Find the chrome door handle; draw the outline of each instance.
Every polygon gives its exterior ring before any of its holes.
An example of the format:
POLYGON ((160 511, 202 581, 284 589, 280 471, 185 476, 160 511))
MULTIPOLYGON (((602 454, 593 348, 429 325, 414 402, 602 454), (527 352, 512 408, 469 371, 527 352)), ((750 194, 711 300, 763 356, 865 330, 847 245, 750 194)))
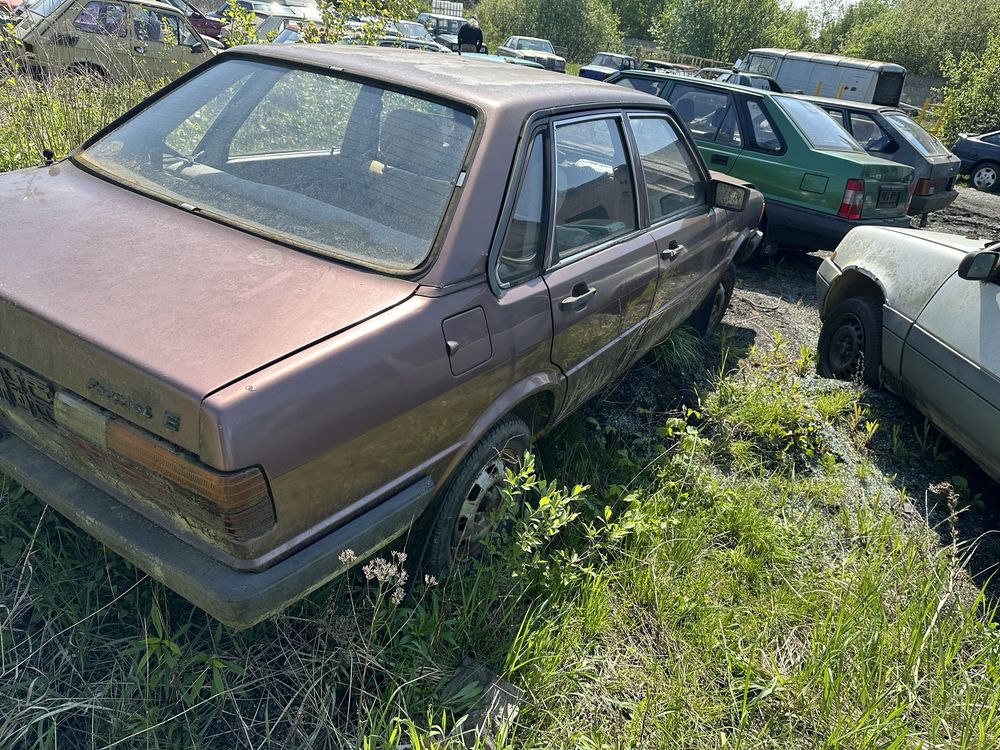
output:
POLYGON ((685 246, 679 243, 674 240, 670 240, 667 247, 659 252, 660 259, 667 261, 675 259, 685 248, 685 246))
POLYGON ((596 288, 592 287, 586 287, 583 285, 578 285, 573 289, 574 295, 563 299, 560 303, 560 308, 565 311, 572 312, 577 312, 585 308, 590 300, 597 292, 596 288))

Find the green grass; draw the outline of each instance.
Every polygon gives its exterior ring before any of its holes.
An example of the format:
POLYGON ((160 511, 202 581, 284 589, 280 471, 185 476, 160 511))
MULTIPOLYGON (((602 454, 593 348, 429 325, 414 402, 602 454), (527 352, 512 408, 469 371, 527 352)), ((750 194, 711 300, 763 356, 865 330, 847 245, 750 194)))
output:
MULTIPOLYGON (((531 462, 513 481, 531 500, 488 564, 433 586, 421 581, 399 606, 392 602, 401 571, 392 555, 380 569, 340 579, 275 619, 242 633, 224 628, 108 552, 8 481, 0 491, 0 746, 12 748, 143 747, 454 747, 448 736, 476 696, 442 699, 441 688, 463 656, 470 653, 527 691, 518 722, 501 733, 501 748, 987 748, 1000 746, 1000 641, 994 624, 995 604, 971 585, 962 567, 964 549, 959 542, 941 545, 934 531, 901 515, 896 489, 870 465, 860 388, 818 380, 779 340, 776 354, 751 351, 746 362, 650 435, 620 435, 593 418, 574 417, 540 445, 538 458, 554 481, 540 481, 531 462)), ((691 344, 683 338, 666 351, 686 351, 691 344)))

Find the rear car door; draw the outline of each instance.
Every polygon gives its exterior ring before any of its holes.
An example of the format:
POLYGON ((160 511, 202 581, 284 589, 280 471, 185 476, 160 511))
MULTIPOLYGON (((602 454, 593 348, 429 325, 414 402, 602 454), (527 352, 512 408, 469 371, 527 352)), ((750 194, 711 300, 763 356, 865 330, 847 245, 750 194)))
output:
POLYGON ((737 97, 737 105, 744 131, 744 146, 739 159, 738 175, 752 182, 762 193, 779 197, 790 202, 802 202, 803 178, 806 172, 805 164, 787 159, 779 159, 787 152, 787 144, 778 124, 767 108, 768 101, 761 97, 741 94, 737 97))
POLYGON ((648 350, 689 317, 708 291, 708 283, 725 259, 724 236, 729 221, 724 212, 711 206, 708 200, 708 176, 697 153, 676 123, 668 115, 630 114, 629 121, 642 174, 650 233, 655 241, 658 255, 659 275, 649 323, 639 348, 648 350))
POLYGON ((48 44, 40 45, 42 55, 58 68, 98 71, 118 79, 131 77, 134 71, 131 57, 127 11, 124 3, 101 0, 91 0, 81 5, 73 4, 62 14, 49 35, 48 44))
POLYGON ((1000 476, 1000 457, 997 453, 997 442, 1000 437, 1000 347, 996 347, 996 333, 1000 328, 1000 285, 994 282, 981 282, 962 279, 956 273, 947 280, 922 310, 904 342, 901 370, 903 394, 969 454, 996 476, 1000 476))
POLYGON ((191 45, 200 41, 187 20, 178 14, 134 4, 131 8, 133 45, 132 50, 136 57, 136 67, 141 77, 153 83, 159 79, 172 80, 207 58, 209 50, 202 43, 198 52, 194 52, 191 45))
POLYGON ((641 228, 634 169, 630 161, 623 118, 618 114, 566 119, 553 123, 552 138, 554 161, 553 221, 547 265, 543 278, 549 291, 553 324, 552 360, 567 376, 566 411, 574 408, 632 363, 647 320, 655 290, 658 268, 655 239, 641 228))
POLYGON ((704 159, 710 169, 729 174, 743 149, 743 136, 732 93, 723 89, 706 87, 685 83, 676 83, 665 97, 673 104, 678 115, 688 127, 696 141, 704 159))

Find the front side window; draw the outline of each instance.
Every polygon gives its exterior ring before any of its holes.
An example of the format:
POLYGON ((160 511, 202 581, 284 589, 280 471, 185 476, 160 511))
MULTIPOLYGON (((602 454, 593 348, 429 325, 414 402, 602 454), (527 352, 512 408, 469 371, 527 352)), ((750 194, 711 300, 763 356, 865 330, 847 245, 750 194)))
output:
POLYGON ((747 108, 752 126, 752 132, 755 146, 759 149, 771 152, 782 152, 784 145, 773 123, 760 102, 752 99, 747 102, 747 108))
POLYGON ((91 0, 81 10, 73 22, 75 28, 84 32, 122 38, 127 36, 126 13, 125 6, 120 4, 91 0))
POLYGON ((168 45, 179 45, 186 40, 187 34, 178 16, 140 7, 135 7, 132 14, 133 22, 133 37, 139 41, 160 43, 168 45))
POLYGON ((733 98, 728 92, 702 88, 679 83, 671 92, 669 98, 681 119, 687 124, 694 137, 703 140, 731 146, 740 146, 742 139, 740 132, 733 98))
POLYGON ((846 130, 831 119, 823 109, 810 102, 786 96, 779 95, 772 98, 803 135, 814 149, 850 152, 863 152, 860 147, 846 130))
POLYGON ((332 73, 287 67, 266 62, 230 59, 209 67, 139 112, 75 157, 113 180, 241 228, 271 236, 316 252, 399 274, 419 267, 429 254, 472 139, 476 120, 470 113, 411 94, 392 92, 391 108, 382 106, 389 93, 376 82, 362 83, 341 78, 332 73))
POLYGON ((517 192, 514 208, 508 223, 500 251, 497 276, 501 284, 511 284, 534 276, 538 270, 544 247, 545 212, 547 204, 545 189, 545 153, 543 135, 537 134, 532 142, 523 176, 517 192))
POLYGON ((620 123, 615 117, 575 122, 557 126, 555 135, 556 165, 555 251, 557 262, 585 249, 632 232, 638 227, 635 192, 620 123))
POLYGON ((683 140, 669 120, 658 117, 639 117, 630 120, 645 180, 650 223, 679 214, 705 202, 701 173, 683 140))

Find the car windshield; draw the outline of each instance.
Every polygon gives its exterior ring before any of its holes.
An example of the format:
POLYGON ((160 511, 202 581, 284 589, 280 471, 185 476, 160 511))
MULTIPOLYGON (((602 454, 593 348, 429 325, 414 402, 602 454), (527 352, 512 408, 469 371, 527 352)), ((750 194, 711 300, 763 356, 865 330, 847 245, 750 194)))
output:
POLYGON ((38 0, 27 7, 29 11, 37 15, 45 17, 49 16, 52 12, 63 4, 66 0, 38 0))
POLYGON ((428 256, 466 156, 475 126, 475 116, 457 108, 330 73, 241 59, 230 59, 209 67, 139 112, 74 157, 107 177, 200 214, 313 251, 390 272, 402 273, 420 266, 428 256))
POLYGON ((593 59, 590 64, 591 66, 604 67, 619 69, 623 67, 623 59, 610 54, 598 53, 593 59))
POLYGON ((523 38, 516 41, 515 45, 515 49, 520 50, 536 51, 550 54, 554 54, 554 49, 549 41, 540 39, 523 38))
POLYGON ((907 141, 920 153, 925 156, 935 156, 946 155, 950 152, 933 136, 925 130, 910 117, 904 113, 886 113, 885 118, 899 130, 907 141))
POLYGON ((397 21, 395 25, 398 31, 403 35, 410 38, 425 39, 431 38, 425 27, 419 23, 410 21, 397 21))
POLYGON ((863 150, 844 128, 832 120, 828 113, 813 103, 785 96, 775 96, 773 99, 798 128, 813 147, 822 150, 826 150, 863 153, 863 150))

